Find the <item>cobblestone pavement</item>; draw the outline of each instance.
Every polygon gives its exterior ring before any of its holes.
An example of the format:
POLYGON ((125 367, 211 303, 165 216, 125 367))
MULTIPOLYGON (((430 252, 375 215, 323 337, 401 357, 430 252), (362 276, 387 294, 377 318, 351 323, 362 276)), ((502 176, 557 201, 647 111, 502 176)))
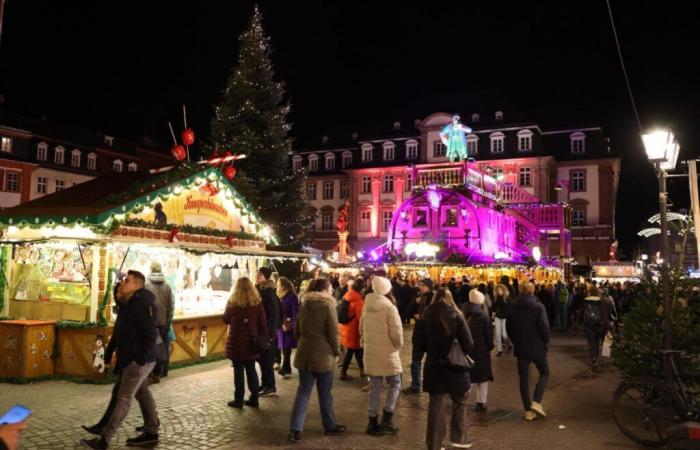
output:
MULTIPOLYGON (((344 382, 335 379, 333 393, 338 421, 348 426, 348 433, 341 437, 324 437, 316 397, 310 402, 303 443, 292 445, 285 442, 292 403, 297 385, 296 376, 288 380, 278 379, 278 397, 262 398, 260 410, 249 408, 238 410, 227 407, 226 402, 232 398, 232 371, 228 362, 223 361, 171 371, 171 376, 151 388, 158 406, 161 423, 159 449, 215 449, 238 448, 265 449, 425 449, 424 441, 428 394, 407 396, 402 394, 395 415, 400 431, 397 436, 372 437, 365 435, 367 394, 361 391, 359 380, 344 382)), ((470 410, 468 434, 476 449, 565 449, 638 448, 619 433, 611 419, 610 407, 613 391, 618 381, 617 374, 610 368, 600 375, 591 375, 586 366, 587 353, 584 338, 557 334, 550 348, 550 382, 543 402, 549 418, 529 423, 523 420, 518 390, 515 359, 511 356, 493 357, 495 382, 490 384, 488 414, 479 416, 470 410)), ((0 412, 18 401, 34 410, 29 429, 22 436, 22 449, 53 449, 76 448, 80 438, 88 436, 80 428, 80 424, 92 424, 100 417, 109 399, 111 386, 77 384, 61 381, 48 381, 30 385, 0 384, 0 412)), ((132 428, 141 424, 139 409, 135 401, 130 414, 110 448, 122 448, 127 437, 136 435, 132 428)), ((406 372, 410 361, 410 344, 401 352, 406 372)), ((351 368, 351 374, 357 375, 357 368, 351 368)))

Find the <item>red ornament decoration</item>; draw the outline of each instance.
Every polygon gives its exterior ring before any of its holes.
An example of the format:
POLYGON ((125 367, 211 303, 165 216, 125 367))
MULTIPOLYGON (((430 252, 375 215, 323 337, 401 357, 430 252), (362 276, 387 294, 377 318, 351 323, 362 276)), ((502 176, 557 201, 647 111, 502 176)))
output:
POLYGON ((186 155, 186 151, 183 145, 181 145, 177 144, 172 147, 171 152, 175 159, 179 161, 181 161, 185 159, 186 155))
POLYGON ((233 245, 233 236, 229 234, 228 236, 227 234, 225 241, 229 248, 231 248, 233 245))
POLYGON ((193 144, 195 140, 195 136, 194 132, 191 128, 187 128, 181 132, 181 139, 184 145, 188 146, 193 144))
POLYGON ((171 230, 171 231, 168 238, 169 242, 176 242, 180 239, 177 237, 179 233, 179 228, 176 226, 174 226, 171 230))
POLYGON ((224 152, 222 156, 225 158, 227 158, 231 156, 232 156, 232 155, 231 151, 227 151, 225 152, 224 152))
POLYGON ((234 166, 227 166, 224 170, 224 175, 229 181, 233 179, 235 177, 237 170, 234 166))
POLYGON ((219 190, 215 185, 211 183, 209 183, 202 185, 199 189, 199 190, 202 194, 206 194, 210 196, 214 196, 218 194, 219 190))

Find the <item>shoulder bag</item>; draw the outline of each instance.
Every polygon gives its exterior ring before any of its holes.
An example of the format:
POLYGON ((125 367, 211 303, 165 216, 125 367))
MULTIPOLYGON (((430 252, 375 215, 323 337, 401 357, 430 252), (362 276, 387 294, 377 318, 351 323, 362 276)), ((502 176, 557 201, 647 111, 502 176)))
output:
POLYGON ((471 357, 464 353, 456 336, 456 321, 460 320, 456 317, 452 337, 448 345, 441 354, 438 360, 438 365, 448 370, 456 372, 466 372, 473 368, 475 363, 471 357))

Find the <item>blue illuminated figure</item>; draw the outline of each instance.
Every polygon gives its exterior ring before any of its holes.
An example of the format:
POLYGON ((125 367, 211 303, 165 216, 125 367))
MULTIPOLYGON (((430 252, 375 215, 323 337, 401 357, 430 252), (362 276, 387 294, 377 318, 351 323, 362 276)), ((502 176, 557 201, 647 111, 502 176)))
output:
POLYGON ((468 154, 466 138, 466 134, 471 133, 472 129, 460 123, 460 116, 455 114, 452 118, 452 122, 443 127, 440 133, 440 138, 447 149, 446 156, 449 161, 458 161, 467 159, 468 154))

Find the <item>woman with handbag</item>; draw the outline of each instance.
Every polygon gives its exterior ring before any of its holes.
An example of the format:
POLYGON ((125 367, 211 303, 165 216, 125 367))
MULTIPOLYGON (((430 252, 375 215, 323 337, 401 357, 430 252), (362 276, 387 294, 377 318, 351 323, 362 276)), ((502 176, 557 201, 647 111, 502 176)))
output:
POLYGON ((291 378, 291 357, 292 349, 297 348, 297 342, 293 334, 294 326, 297 316, 299 301, 293 285, 290 280, 284 277, 280 277, 277 283, 277 295, 281 300, 281 305, 282 313, 281 320, 282 324, 280 329, 277 330, 277 342, 283 358, 281 367, 278 373, 286 379, 291 378))
POLYGON ((234 400, 228 402, 228 406, 235 408, 241 408, 245 405, 252 407, 258 407, 259 383, 255 366, 255 362, 259 357, 261 345, 265 346, 265 340, 269 348, 267 320, 260 296, 250 279, 242 276, 236 283, 233 293, 228 302, 224 313, 223 320, 229 327, 225 350, 226 357, 232 360, 234 371, 234 400), (250 395, 249 400, 244 402, 245 386, 246 377, 250 395))
POLYGON ((491 352, 493 348, 492 327, 488 316, 483 307, 486 298, 481 290, 473 289, 469 293, 469 303, 462 305, 462 312, 467 322, 474 344, 469 354, 474 362, 474 366, 469 370, 470 382, 474 387, 476 392, 476 405, 474 411, 479 412, 487 412, 487 407, 488 383, 493 380, 491 361, 491 352))
POLYGON ((423 374, 423 390, 430 393, 426 442, 428 450, 440 450, 447 433, 444 412, 445 403, 449 397, 452 404, 450 425, 449 446, 455 448, 467 448, 472 445, 467 443, 465 426, 466 396, 469 389, 468 358, 464 356, 471 350, 473 343, 469 329, 462 314, 457 307, 448 288, 438 288, 431 303, 426 309, 422 318, 422 326, 415 329, 414 344, 419 350, 427 353, 423 374))

